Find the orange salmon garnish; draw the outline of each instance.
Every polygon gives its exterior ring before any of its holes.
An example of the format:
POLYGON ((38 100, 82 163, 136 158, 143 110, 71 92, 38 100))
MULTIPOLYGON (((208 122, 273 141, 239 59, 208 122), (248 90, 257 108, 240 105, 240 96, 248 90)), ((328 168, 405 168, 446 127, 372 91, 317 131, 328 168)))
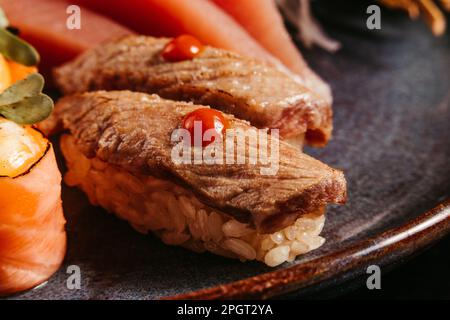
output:
POLYGON ((61 199, 61 175, 59 171, 51 144, 36 130, 29 126, 22 126, 0 117, 0 247, 0 297, 32 288, 45 281, 58 270, 64 258, 66 250, 66 234, 64 228, 65 222, 61 199))
POLYGON ((8 63, 4 57, 0 53, 0 93, 2 92, 11 85, 11 78, 10 71, 8 63))
POLYGON ((8 63, 10 74, 11 80, 11 84, 13 84, 18 81, 24 79, 30 74, 38 72, 38 69, 34 66, 26 66, 11 60, 9 60, 8 63))

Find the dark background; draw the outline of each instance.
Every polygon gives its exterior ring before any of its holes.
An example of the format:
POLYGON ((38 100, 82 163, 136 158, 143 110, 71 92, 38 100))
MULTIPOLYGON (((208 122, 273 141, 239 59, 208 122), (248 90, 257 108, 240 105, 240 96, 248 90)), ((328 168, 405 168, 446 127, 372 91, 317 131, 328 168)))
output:
MULTIPOLYGON (((400 261, 399 265, 391 270, 382 270, 381 290, 367 290, 364 278, 348 286, 342 286, 341 291, 319 293, 317 298, 334 297, 341 299, 450 299, 450 236, 447 237, 429 249, 406 261, 400 261)), ((374 1, 330 0, 316 0, 312 2, 314 14, 329 34, 333 35, 333 29, 337 27, 349 27, 354 32, 356 28, 354 22, 359 20, 366 7, 371 4, 378 4, 374 1)), ((382 21, 386 22, 386 27, 390 19, 407 19, 406 14, 399 12, 392 12, 382 8, 382 21)), ((443 37, 450 37, 450 16, 447 14, 447 34, 443 37)), ((425 29, 424 21, 418 20, 410 23, 422 24, 425 29)), ((449 69, 443 72, 450 73, 449 69)))
POLYGON ((275 299, 290 300, 313 300, 334 299, 339 301, 350 300, 450 300, 450 235, 441 241, 410 258, 406 260, 397 261, 396 266, 381 267, 381 289, 368 290, 366 286, 366 279, 371 275, 364 275, 363 277, 345 282, 338 286, 333 286, 327 289, 307 294, 299 293, 292 293, 281 296, 275 299))
POLYGON ((384 275, 382 268, 381 290, 368 290, 365 285, 360 283, 363 287, 358 288, 351 292, 343 295, 342 299, 450 299, 450 235, 428 250, 384 275))

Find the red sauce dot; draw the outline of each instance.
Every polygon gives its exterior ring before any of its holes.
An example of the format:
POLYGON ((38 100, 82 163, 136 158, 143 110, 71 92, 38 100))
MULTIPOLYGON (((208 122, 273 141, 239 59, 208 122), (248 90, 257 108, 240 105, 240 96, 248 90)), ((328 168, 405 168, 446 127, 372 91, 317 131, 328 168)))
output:
POLYGON ((204 47, 202 43, 196 38, 192 36, 188 35, 182 35, 178 37, 171 40, 165 47, 162 52, 162 57, 166 60, 172 62, 177 62, 187 60, 191 60, 203 51, 204 47))
POLYGON ((215 136, 212 137, 211 141, 203 141, 204 134, 207 130, 211 129, 215 130, 216 134, 223 136, 225 132, 230 126, 229 121, 225 118, 221 112, 213 109, 205 108, 201 108, 191 112, 185 116, 182 123, 182 127, 190 132, 191 140, 191 144, 194 145, 194 134, 195 122, 201 122, 201 136, 202 146, 204 147, 215 141, 215 136))

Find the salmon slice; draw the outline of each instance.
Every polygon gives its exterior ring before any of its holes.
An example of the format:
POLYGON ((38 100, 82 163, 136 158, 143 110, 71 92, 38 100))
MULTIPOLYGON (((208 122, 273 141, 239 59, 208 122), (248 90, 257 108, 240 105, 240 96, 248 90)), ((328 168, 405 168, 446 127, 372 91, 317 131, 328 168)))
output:
POLYGON ((175 36, 186 33, 193 35, 206 44, 233 51, 263 60, 275 61, 273 56, 268 52, 254 39, 232 18, 213 3, 206 0, 191 0, 187 1, 173 0, 133 0, 132 4, 125 0, 75 0, 71 2, 83 5, 108 16, 142 34, 156 36, 175 36))
POLYGON ((235 19, 240 25, 267 50, 275 56, 288 67, 293 71, 301 74, 307 66, 303 58, 294 44, 284 25, 283 19, 277 8, 274 0, 211 0, 219 6, 235 19))
MULTIPOLYGON (((0 176, 0 296, 8 295, 34 287, 48 279, 59 267, 63 260, 66 250, 66 234, 64 228, 65 222, 61 200, 61 175, 58 169, 52 146, 41 134, 34 130, 45 143, 42 156, 18 176, 0 176)), ((15 156, 4 136, 0 140, 1 151, 0 164, 9 163, 11 158, 5 156, 15 156)), ((25 152, 31 152, 31 144, 15 144, 23 159, 25 152)), ((25 141, 23 137, 7 136, 7 141, 16 140, 25 141)), ((4 126, 6 120, 2 120, 3 131, 14 132, 4 126)), ((29 135, 25 128, 22 135, 29 135)))
POLYGON ((65 222, 60 197, 61 188, 60 183, 61 178, 52 149, 49 149, 43 159, 27 174, 14 179, 4 177, 0 178, 0 201, 2 205, 0 209, 0 295, 6 295, 32 288, 46 280, 58 269, 64 258, 66 250, 66 235, 64 229, 65 222), (44 184, 48 188, 41 188, 44 184))
POLYGON ((319 93, 322 97, 331 102, 331 93, 328 85, 309 68, 285 27, 283 19, 278 9, 274 0, 211 0, 219 6, 237 21, 254 38, 268 51, 277 58, 287 67, 294 72, 302 76, 308 87, 319 93))
POLYGON ((5 12, 12 25, 19 28, 21 37, 33 45, 41 54, 41 63, 40 68, 41 72, 48 74, 50 68, 71 59, 85 50, 101 42, 127 34, 132 34, 130 30, 114 22, 108 18, 102 16, 83 8, 81 12, 81 29, 68 29, 66 23, 69 16, 66 12, 68 6, 74 2, 70 1, 40 0, 32 3, 28 0, 0 0, 0 5, 5 12))

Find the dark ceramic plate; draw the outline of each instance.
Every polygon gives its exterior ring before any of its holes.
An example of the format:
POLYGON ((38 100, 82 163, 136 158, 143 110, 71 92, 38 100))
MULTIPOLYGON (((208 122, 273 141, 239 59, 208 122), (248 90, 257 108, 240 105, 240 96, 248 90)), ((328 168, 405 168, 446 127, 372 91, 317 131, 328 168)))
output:
POLYGON ((349 201, 346 206, 329 208, 324 234, 328 241, 322 248, 291 263, 272 269, 258 263, 243 263, 207 254, 199 255, 180 248, 166 246, 152 236, 143 236, 135 232, 125 223, 97 208, 92 207, 78 190, 66 188, 62 191, 68 224, 68 253, 63 267, 47 284, 16 297, 22 299, 148 299, 174 297, 201 298, 267 298, 294 291, 300 295, 332 286, 342 286, 342 282, 362 276, 370 263, 385 266, 401 261, 438 240, 450 231, 450 202, 445 202, 450 196, 450 45, 448 34, 438 39, 433 37, 420 22, 412 23, 402 15, 382 11, 382 30, 368 31, 365 27, 365 7, 353 7, 353 13, 332 9, 333 17, 327 15, 325 27, 343 43, 343 50, 334 55, 317 50, 308 52, 307 56, 313 67, 332 84, 335 95, 335 132, 333 141, 324 149, 306 151, 332 165, 345 170, 349 187, 349 201), (69 290, 66 286, 68 265, 77 265, 82 269, 81 290, 69 290))

